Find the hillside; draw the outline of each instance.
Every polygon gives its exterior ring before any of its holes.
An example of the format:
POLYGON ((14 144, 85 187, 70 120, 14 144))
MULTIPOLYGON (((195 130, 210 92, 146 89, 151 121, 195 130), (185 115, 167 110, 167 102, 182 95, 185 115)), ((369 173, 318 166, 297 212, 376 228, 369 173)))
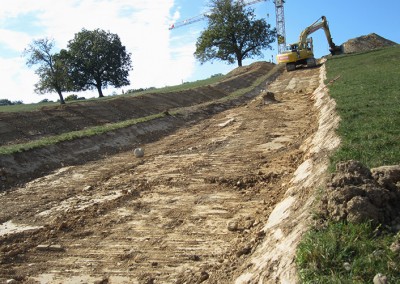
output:
POLYGON ((323 60, 316 68, 302 68, 288 73, 283 67, 263 62, 234 70, 221 83, 180 92, 117 98, 113 100, 63 106, 26 113, 0 113, 2 130, 8 140, 1 144, 5 147, 86 129, 154 115, 151 119, 137 122, 112 130, 0 156, 1 209, 0 216, 0 281, 13 280, 23 283, 226 283, 293 283, 298 277, 294 261, 297 246, 312 222, 312 210, 316 200, 316 191, 325 185, 328 179, 329 158, 341 143, 336 132, 340 119, 336 113, 336 104, 329 94, 329 87, 341 78, 337 75, 326 82, 326 66, 323 60), (135 157, 133 150, 139 146, 145 151, 142 158, 135 157), (53 123, 58 127, 45 127, 53 123))

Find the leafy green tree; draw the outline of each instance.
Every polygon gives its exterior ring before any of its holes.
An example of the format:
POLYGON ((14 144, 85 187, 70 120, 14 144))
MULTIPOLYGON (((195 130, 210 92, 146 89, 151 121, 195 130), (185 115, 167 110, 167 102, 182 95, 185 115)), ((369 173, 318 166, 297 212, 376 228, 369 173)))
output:
POLYGON ((47 38, 41 39, 35 40, 25 49, 23 54, 28 58, 26 63, 30 68, 34 65, 39 65, 35 72, 39 77, 39 82, 35 84, 35 92, 42 94, 52 92, 57 92, 59 96, 61 104, 65 104, 62 92, 67 91, 72 87, 71 82, 68 75, 68 71, 65 60, 63 60, 63 57, 56 53, 51 53, 54 46, 54 41, 47 38))
POLYGON ((242 66, 242 61, 247 58, 258 57, 262 57, 262 50, 267 48, 272 49, 270 44, 274 42, 276 37, 276 30, 272 28, 264 19, 255 19, 254 9, 246 8, 242 0, 235 1, 231 0, 211 0, 211 13, 207 15, 208 21, 208 26, 201 34, 197 41, 196 46, 195 57, 202 63, 216 59, 226 61, 231 64, 237 61, 238 66, 242 66))
POLYGON ((65 99, 65 101, 73 101, 80 100, 84 100, 87 98, 83 97, 79 97, 75 94, 70 94, 72 95, 68 95, 65 99))
POLYGON ((125 47, 121 43, 119 36, 103 30, 97 29, 93 31, 82 29, 79 33, 75 34, 74 40, 69 41, 67 55, 68 53, 69 71, 74 83, 74 90, 81 91, 94 89, 98 90, 99 97, 103 97, 102 88, 106 88, 111 85, 117 88, 130 84, 128 78, 129 72, 132 68, 131 64, 131 54, 127 52, 125 47))
POLYGON ((6 99, 0 99, 0 106, 13 105, 13 104, 10 100, 6 99))

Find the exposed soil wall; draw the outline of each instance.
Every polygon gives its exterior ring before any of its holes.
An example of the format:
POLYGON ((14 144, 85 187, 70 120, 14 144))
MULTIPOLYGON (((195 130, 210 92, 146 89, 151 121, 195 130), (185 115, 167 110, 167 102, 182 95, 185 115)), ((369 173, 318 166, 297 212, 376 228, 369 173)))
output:
MULTIPOLYGON (((225 96, 234 89, 247 87, 258 78, 272 70, 275 65, 268 63, 256 63, 252 68, 218 84, 218 88, 226 90, 216 92, 217 88, 210 86, 201 88, 203 95, 198 90, 194 92, 171 93, 158 95, 149 95, 141 97, 123 98, 102 103, 98 106, 94 105, 74 105, 52 109, 51 112, 57 113, 56 123, 63 124, 59 129, 65 130, 72 126, 82 128, 91 123, 98 124, 123 118, 128 119, 139 114, 143 116, 157 113, 170 107, 181 107, 180 113, 174 116, 170 115, 100 135, 63 142, 43 148, 39 148, 11 155, 0 155, 0 190, 19 184, 48 173, 60 167, 81 164, 123 151, 135 148, 144 143, 152 142, 175 131, 181 127, 206 118, 227 109, 241 104, 259 94, 268 82, 272 81, 282 72, 283 68, 277 68, 276 72, 252 90, 238 98, 224 102, 218 102, 218 98, 225 96), (130 105, 134 105, 139 110, 134 113, 128 110, 130 105), (80 109, 80 114, 75 116, 71 114, 80 109), (91 120, 85 119, 90 116, 95 118, 91 120), (73 123, 78 118, 81 123, 73 123), (119 113, 118 117, 113 115, 119 113)), ((7 137, 19 137, 18 140, 33 139, 29 134, 43 126, 43 131, 48 134, 56 134, 58 129, 46 126, 54 122, 47 114, 47 109, 36 112, 9 114, 0 114, 3 120, 15 124, 17 119, 20 123, 18 132, 14 127, 7 137)))
POLYGON ((108 100, 68 104, 54 107, 43 107, 40 111, 9 113, 0 112, 0 146, 15 143, 20 143, 39 138, 83 129, 87 127, 96 126, 131 119, 143 117, 163 112, 169 109, 192 106, 222 98, 241 88, 246 88, 252 85, 260 76, 268 73, 276 65, 266 62, 257 62, 245 69, 239 70, 222 81, 216 84, 178 92, 174 92, 153 94, 148 94, 137 96, 126 96, 108 100))

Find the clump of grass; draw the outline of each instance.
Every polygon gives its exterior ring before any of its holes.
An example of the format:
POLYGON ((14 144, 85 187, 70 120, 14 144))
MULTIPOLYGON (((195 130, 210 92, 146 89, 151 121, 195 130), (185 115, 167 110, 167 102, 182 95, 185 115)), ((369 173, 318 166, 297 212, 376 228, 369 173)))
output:
POLYGON ((370 167, 400 163, 400 81, 398 77, 400 73, 400 47, 396 46, 376 51, 354 55, 333 58, 326 63, 328 76, 328 81, 340 74, 340 79, 330 86, 330 93, 337 103, 337 110, 341 120, 338 133, 342 140, 341 148, 332 156, 332 163, 335 164, 339 161, 355 159, 370 167))
POLYGON ((387 278, 389 283, 400 283, 400 255, 391 251, 389 247, 397 237, 392 234, 381 233, 381 232, 368 223, 359 224, 329 223, 326 228, 320 229, 314 229, 308 232, 298 247, 296 262, 302 283, 372 283, 372 280, 377 273, 383 273, 387 278))

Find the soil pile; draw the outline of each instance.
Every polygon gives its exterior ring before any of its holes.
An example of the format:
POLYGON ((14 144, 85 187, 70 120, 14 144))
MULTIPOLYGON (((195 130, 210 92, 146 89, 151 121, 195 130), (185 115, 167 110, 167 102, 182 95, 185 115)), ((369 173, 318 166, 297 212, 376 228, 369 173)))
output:
POLYGON ((371 221, 376 224, 383 224, 391 226, 398 226, 400 223, 400 165, 379 167, 380 168, 369 169, 357 161, 340 162, 337 166, 337 171, 332 177, 327 189, 327 193, 325 199, 322 203, 324 213, 327 217, 338 221, 340 220, 358 223, 360 222, 371 221))
POLYGON ((352 53, 363 52, 375 49, 380 48, 396 45, 398 44, 394 42, 384 38, 374 33, 369 34, 352 39, 351 39, 344 43, 343 44, 343 49, 344 53, 352 53))

